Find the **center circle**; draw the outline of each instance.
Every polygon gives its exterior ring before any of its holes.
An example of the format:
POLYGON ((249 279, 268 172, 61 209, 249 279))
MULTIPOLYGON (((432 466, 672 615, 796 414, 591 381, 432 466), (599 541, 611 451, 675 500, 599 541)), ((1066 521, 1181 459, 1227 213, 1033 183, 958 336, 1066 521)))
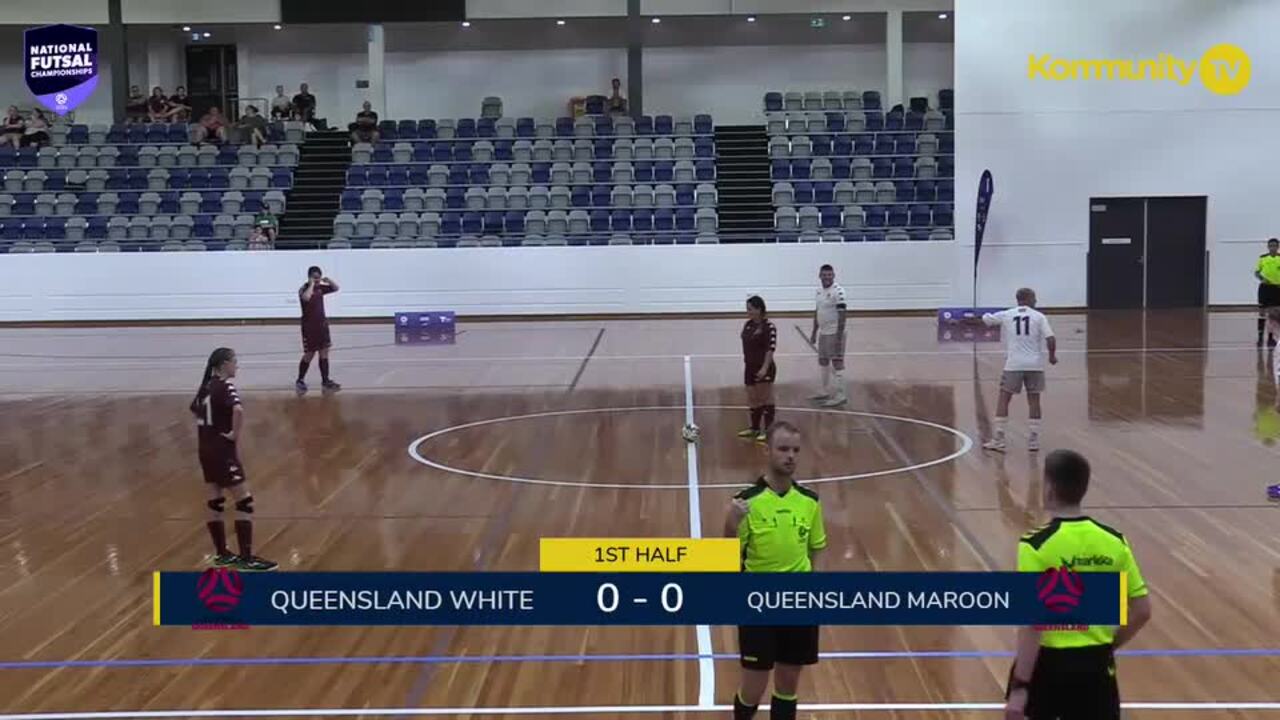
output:
MULTIPOLYGON (((487 473, 450 466, 427 457, 421 451, 421 446, 434 439, 465 430, 504 423, 544 418, 596 414, 643 412, 685 412, 685 406, 653 406, 594 408, 542 412, 493 418, 447 427, 419 437, 408 446, 408 454, 415 461, 429 467, 449 473, 484 479, 548 486, 612 489, 657 489, 662 490, 689 489, 689 483, 663 483, 641 484, 609 483, 551 480, 487 473)), ((921 419, 868 412, 819 408, 790 408, 777 408, 788 413, 816 413, 858 417, 912 424, 948 433, 958 440, 959 448, 947 455, 901 467, 869 472, 796 480, 807 485, 854 480, 917 471, 952 461, 968 453, 974 445, 972 438, 958 429, 921 419)), ((694 410, 748 410, 746 406, 710 405, 697 405, 694 410)), ((741 488, 740 483, 699 483, 698 488, 741 488)))

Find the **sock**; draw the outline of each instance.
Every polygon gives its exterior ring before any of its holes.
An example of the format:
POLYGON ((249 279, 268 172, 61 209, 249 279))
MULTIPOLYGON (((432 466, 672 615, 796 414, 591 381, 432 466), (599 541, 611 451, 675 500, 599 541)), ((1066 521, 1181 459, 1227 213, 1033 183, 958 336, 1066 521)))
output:
POLYGON ((225 555, 229 553, 226 542, 226 537, 225 524, 221 519, 216 521, 208 521, 206 525, 215 549, 215 555, 225 555))
POLYGON ((797 716, 797 697, 793 696, 783 697, 775 692, 772 697, 771 702, 770 716, 771 720, 795 720, 797 716))
POLYGON ((751 430, 760 431, 760 423, 764 408, 762 407, 753 407, 750 409, 751 421, 751 430))
POLYGON ((1038 436, 1040 432, 1042 424, 1042 420, 1038 418, 1033 418, 1028 420, 1028 427, 1030 434, 1038 436))
POLYGON ((996 417, 994 421, 994 440, 1004 441, 1008 422, 1008 417, 996 417))
POLYGON ((252 521, 248 520, 236 520, 234 524, 235 532, 239 547, 239 553, 240 557, 245 558, 251 557, 252 541, 252 521))
POLYGON ((1263 318, 1259 318, 1257 321, 1257 335, 1259 342, 1263 339, 1266 326, 1266 320, 1263 318))
POLYGON ((323 358, 318 362, 322 377, 322 382, 326 383, 330 381, 329 371, 330 367, 328 359, 323 358))
POLYGON ((831 367, 828 365, 820 366, 821 382, 821 389, 825 394, 830 394, 831 390, 831 367))
POLYGON ((309 361, 304 359, 299 362, 299 366, 298 381, 303 381, 309 369, 309 361))
POLYGON ((740 693, 735 693, 734 700, 734 720, 752 720, 755 716, 758 709, 758 705, 748 705, 743 702, 740 697, 740 693))
POLYGON ((834 393, 836 396, 843 397, 845 393, 843 370, 839 369, 833 369, 832 373, 834 393))
POLYGON ((770 426, 771 427, 774 421, 776 413, 776 406, 771 404, 762 407, 762 415, 763 423, 762 427, 766 432, 770 426))

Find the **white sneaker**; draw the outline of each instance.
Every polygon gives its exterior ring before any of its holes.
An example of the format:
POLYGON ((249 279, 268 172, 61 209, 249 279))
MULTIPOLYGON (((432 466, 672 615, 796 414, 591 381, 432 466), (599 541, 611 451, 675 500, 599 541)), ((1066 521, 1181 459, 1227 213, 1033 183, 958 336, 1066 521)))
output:
POLYGON ((999 452, 1006 452, 1006 442, 1002 437, 985 442, 983 445, 983 449, 999 452))
POLYGON ((829 393, 823 392, 811 395, 810 395, 808 399, 815 402, 821 401, 826 399, 830 397, 829 393))
POLYGON ((838 394, 830 397, 819 404, 824 407, 835 407, 843 405, 848 402, 847 396, 843 393, 838 394))
POLYGON ((1028 438, 1028 450, 1033 452, 1040 451, 1040 442, 1038 433, 1031 433, 1028 438))

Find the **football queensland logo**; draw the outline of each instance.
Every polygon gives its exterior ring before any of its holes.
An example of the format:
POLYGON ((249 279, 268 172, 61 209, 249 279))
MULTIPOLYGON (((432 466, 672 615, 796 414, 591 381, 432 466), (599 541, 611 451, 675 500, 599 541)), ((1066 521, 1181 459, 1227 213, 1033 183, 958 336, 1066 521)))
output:
POLYGON ((98 31, 92 28, 60 24, 25 30, 23 43, 24 63, 24 75, 27 86, 39 102, 60 115, 64 115, 87 100, 96 88, 99 74, 98 51, 98 31))
POLYGON ((1026 73, 1030 81, 1126 81, 1171 82, 1180 86, 1186 86, 1196 79, 1209 91, 1218 95, 1236 95, 1249 85, 1251 77, 1251 59, 1241 47, 1231 44, 1218 44, 1208 49, 1197 59, 1187 59, 1164 53, 1148 58, 1076 58, 1058 57, 1051 54, 1030 54, 1026 73))
POLYGON ((220 614, 229 612, 239 605, 244 589, 243 580, 238 573, 233 570, 225 568, 212 568, 202 572, 197 581, 197 596, 206 608, 211 611, 220 614))
POLYGON ((1051 568, 1043 572, 1037 580, 1038 597, 1047 609, 1056 613, 1069 613, 1079 606, 1084 593, 1084 584, 1079 574, 1068 566, 1060 568, 1051 568))

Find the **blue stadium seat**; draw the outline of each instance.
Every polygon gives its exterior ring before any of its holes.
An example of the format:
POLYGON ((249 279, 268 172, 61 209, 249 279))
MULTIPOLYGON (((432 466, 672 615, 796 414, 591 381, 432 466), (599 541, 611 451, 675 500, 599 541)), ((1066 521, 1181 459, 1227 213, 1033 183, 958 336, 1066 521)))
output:
POLYGON ((474 139, 477 135, 477 127, 475 118, 460 118, 456 121, 455 130, 455 137, 462 139, 474 139))
POLYGON ((700 135, 709 135, 714 133, 714 125, 712 117, 707 114, 696 114, 693 119, 693 123, 694 133, 700 135))
POLYGON ((936 200, 937 194, 937 190, 936 183, 931 180, 920 180, 916 182, 915 193, 915 200, 922 202, 932 202, 936 200))
POLYGON ((940 202, 954 202, 954 183, 950 180, 941 180, 937 182, 937 200, 940 202))
POLYGON ((716 178, 716 170, 714 160, 706 159, 700 159, 695 162, 695 177, 698 182, 714 182, 716 178))
POLYGON ((896 148, 896 143, 895 136, 890 134, 882 134, 877 137, 874 149, 874 155, 894 155, 896 148))
POLYGON ((893 167, 892 160, 885 158, 875 158, 872 160, 873 170, 873 177, 877 179, 888 179, 892 177, 893 173, 893 167))
POLYGON ((419 137, 418 122, 411 120, 400 120, 397 125, 397 136, 403 140, 411 140, 419 137))
POLYGON ((885 129, 885 118, 883 113, 876 111, 865 112, 865 129, 869 131, 876 132, 881 131, 885 129))
POLYGON ((633 165, 635 183, 652 183, 654 180, 654 165, 652 161, 636 161, 633 165))
POLYGON ((341 210, 347 212, 359 212, 363 209, 359 190, 344 190, 341 195, 340 206, 341 210))
POLYGON ((534 184, 539 185, 547 185, 550 181, 550 175, 551 163, 543 162, 533 163, 531 173, 531 179, 534 184))
POLYGON ((637 135, 642 136, 654 135, 654 117, 643 114, 635 123, 635 130, 637 135))
POLYGON ((906 114, 904 129, 908 131, 922 131, 924 128, 924 113, 913 111, 906 114))
POLYGON ((592 176, 595 183, 608 183, 612 182, 612 178, 613 170, 611 161, 594 162, 592 176))
POLYGON ((453 147, 451 143, 447 142, 437 142, 430 145, 432 153, 432 159, 437 162, 449 162, 453 160, 453 147))
POLYGON ((847 127, 847 123, 846 116, 842 113, 833 113, 826 113, 826 126, 828 132, 837 133, 841 133, 845 131, 847 127))
POLYGON ((473 159, 473 146, 469 143, 458 143, 454 145, 453 152, 454 162, 471 162, 473 159))
POLYGON ((461 223, 462 233, 468 235, 478 235, 482 233, 484 225, 483 215, 479 212, 470 211, 462 213, 462 219, 461 223))
POLYGON ((879 91, 865 91, 863 94, 863 108, 866 110, 879 110, 881 107, 881 97, 879 91))
POLYGON ((853 137, 854 149, 854 154, 860 156, 871 155, 875 153, 875 145, 874 136, 869 134, 858 134, 853 137))
POLYGON ((68 144, 87 144, 89 140, 89 130, 87 125, 81 124, 73 124, 68 131, 68 144))
POLYGON ((655 135, 668 136, 674 134, 674 122, 672 116, 668 115, 659 115, 654 117, 653 122, 653 131, 655 135))
POLYGON ((821 215, 821 227, 825 229, 842 228, 842 216, 840 207, 831 205, 820 207, 821 215))
POLYGON ((607 116, 596 118, 594 130, 596 136, 611 137, 615 134, 615 130, 612 119, 607 116))
POLYGON ((789 160, 772 160, 770 173, 771 179, 775 181, 786 180, 791 178, 791 169, 789 160))
POLYGON ((654 171, 654 182, 661 183, 671 183, 674 179, 674 161, 668 160, 656 160, 653 165, 654 171))
POLYGON ((108 144, 116 145, 129 142, 128 131, 128 126, 121 124, 113 124, 109 129, 106 136, 106 140, 108 144))
POLYGON ((530 117, 522 117, 517 119, 516 124, 516 136, 519 138, 532 138, 536 136, 536 124, 534 119, 530 117))
POLYGON ((812 154, 815 156, 830 156, 833 150, 831 136, 815 136, 812 140, 812 154))
POLYGON ((366 184, 371 187, 382 187, 388 184, 387 168, 375 165, 370 165, 366 172, 367 179, 366 184))
POLYGON ((496 121, 494 118, 486 117, 479 119, 476 123, 476 132, 478 137, 486 139, 491 139, 496 138, 497 134, 496 129, 496 121))
POLYGON ((679 206, 692 206, 696 204, 695 194, 696 186, 688 183, 683 183, 676 186, 676 204, 679 206))
POLYGON ((451 210, 461 210, 466 207, 465 188, 461 187, 450 187, 446 189, 446 207, 451 210))
POLYGON ((915 155, 917 151, 917 144, 915 135, 900 135, 897 140, 896 144, 895 153, 899 155, 915 155))
POLYGON ((571 205, 575 208, 585 208, 591 206, 591 197, 589 189, 584 186, 574 186, 572 190, 571 199, 571 205))
POLYGON ((830 204, 834 202, 834 183, 829 181, 819 181, 813 183, 813 203, 820 205, 830 204))
POLYGON ((766 112, 780 112, 784 110, 783 100, 783 95, 779 92, 767 92, 764 97, 764 103, 766 112))
POLYGON ((900 112, 894 112, 890 111, 885 117, 885 121, 884 130, 893 132, 902 131, 904 128, 904 115, 900 112))
POLYGON ((596 185, 591 192, 591 205, 598 208, 604 208, 611 207, 612 203, 611 192, 611 186, 607 185, 596 185))
POLYGON ((911 180, 899 180, 895 182, 896 194, 896 201, 900 203, 907 203, 916 201, 916 191, 914 182, 911 180))
POLYGON ((404 210, 404 188, 389 188, 384 191, 383 210, 389 212, 396 212, 404 210))
POLYGON ((591 96, 586 99, 584 106, 585 113, 589 115, 598 115, 604 113, 605 109, 605 105, 604 98, 600 96, 591 96))
POLYGON ((610 218, 610 229, 614 232, 629 232, 632 228, 632 215, 630 211, 623 209, 617 209, 612 211, 610 218))
POLYGON ((869 227, 882 227, 886 225, 887 213, 883 206, 870 205, 864 207, 864 223, 869 227))
POLYGON ((555 136, 559 138, 573 138, 575 133, 574 128, 574 120, 570 117, 560 117, 556 119, 555 130, 555 136))
POLYGON ((483 229, 485 234, 502 234, 504 227, 506 218, 505 213, 498 211, 490 211, 483 214, 483 229))
POLYGON ((950 157, 943 157, 938 159, 937 173, 938 177, 945 178, 950 178, 954 177, 954 160, 950 157))
POLYGON ((481 186, 486 186, 490 184, 489 164, 474 164, 470 167, 469 178, 469 184, 481 186))
POLYGON ((461 216, 457 213, 445 213, 442 218, 440 229, 440 234, 444 236, 458 236, 462 233, 461 216))
POLYGON ((908 206, 904 205, 891 205, 888 213, 887 224, 892 227, 904 227, 908 225, 909 219, 909 213, 908 206))
POLYGON ((801 159, 795 159, 791 161, 791 178, 806 180, 811 177, 811 160, 803 158, 801 159))
POLYGON ((418 121, 418 137, 422 139, 433 139, 438 136, 437 129, 437 125, 435 119, 422 119, 418 121))
POLYGON ((927 227, 932 224, 932 212, 930 207, 925 204, 917 204, 912 206, 911 205, 908 224, 913 227, 927 227))
POLYGON ((612 140, 603 139, 601 140, 596 140, 593 147, 594 156, 596 160, 611 160, 614 156, 612 140))
POLYGON ((913 178, 915 174, 914 162, 913 158, 904 158, 900 157, 894 160, 894 169, 893 174, 895 178, 913 178))
POLYGON ((678 231, 687 232, 695 230, 695 213, 693 209, 687 208, 677 208, 675 211, 675 226, 678 231))
POLYGON ((508 234, 514 234, 519 235, 525 233, 525 213, 522 211, 508 211, 505 216, 505 232, 508 234))
POLYGON ((604 233, 610 231, 610 214, 607 210, 597 209, 591 211, 589 219, 591 231, 594 233, 604 233))
POLYGON ((851 178, 852 171, 851 167, 852 163, 849 157, 836 157, 831 159, 833 178, 839 180, 846 180, 851 178))
POLYGON ((947 204, 937 204, 932 207, 932 215, 933 225, 938 226, 944 226, 948 227, 954 224, 953 210, 951 205, 947 204))
POLYGON ((635 232, 651 232, 654 228, 654 216, 652 210, 644 208, 632 210, 631 218, 632 226, 635 232))
POLYGON ((511 162, 513 159, 513 151, 514 141, 508 140, 497 140, 494 144, 494 160, 501 162, 511 162))

